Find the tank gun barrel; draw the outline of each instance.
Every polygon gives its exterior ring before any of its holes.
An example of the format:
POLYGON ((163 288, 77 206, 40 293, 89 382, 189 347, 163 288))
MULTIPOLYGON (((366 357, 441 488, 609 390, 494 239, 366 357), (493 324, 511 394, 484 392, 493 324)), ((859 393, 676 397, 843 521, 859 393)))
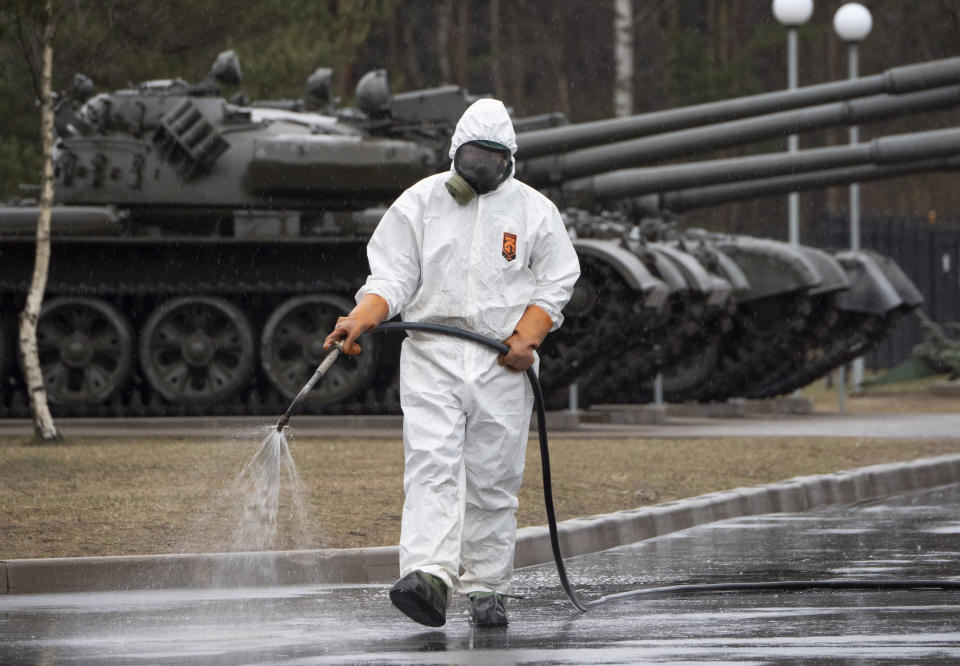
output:
POLYGON ((917 173, 960 170, 960 157, 927 159, 895 164, 875 165, 860 165, 771 178, 765 178, 737 183, 692 188, 667 192, 657 196, 656 207, 662 210, 680 212, 748 199, 779 195, 795 191, 802 191, 852 183, 888 179, 917 173))
POLYGON ((805 150, 794 153, 777 153, 683 164, 621 170, 586 178, 569 181, 563 184, 560 196, 565 205, 586 206, 598 200, 622 198, 687 188, 694 188, 782 175, 803 173, 870 163, 877 165, 894 164, 926 159, 960 156, 960 128, 945 129, 880 137, 864 143, 805 150))
POLYGON ((883 95, 784 112, 651 136, 520 162, 517 167, 518 177, 532 186, 539 187, 580 177, 649 164, 699 153, 813 130, 846 125, 856 125, 960 105, 960 85, 897 96, 883 95))
POLYGON ((884 93, 896 95, 960 83, 960 56, 893 68, 882 73, 850 80, 813 85, 791 90, 766 93, 613 119, 582 123, 562 127, 518 133, 518 158, 526 160, 546 155, 682 129, 884 93))

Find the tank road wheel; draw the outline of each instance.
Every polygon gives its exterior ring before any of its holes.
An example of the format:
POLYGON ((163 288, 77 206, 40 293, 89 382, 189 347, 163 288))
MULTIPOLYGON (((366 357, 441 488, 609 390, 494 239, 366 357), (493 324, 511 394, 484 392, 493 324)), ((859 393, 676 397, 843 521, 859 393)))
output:
MULTIPOLYGON (((719 338, 709 338, 690 350, 686 355, 664 369, 663 386, 664 397, 669 402, 675 402, 697 398, 698 394, 712 389, 713 378, 719 353, 719 338)), ((652 395, 653 383, 649 382, 649 388, 652 395)))
MULTIPOLYGON (((273 310, 264 327, 261 340, 261 364, 268 378, 287 399, 293 398, 310 378, 326 354, 323 350, 323 343, 327 335, 335 326, 337 318, 347 314, 354 305, 344 298, 322 295, 308 295, 289 299, 273 310)), ((349 397, 365 387, 372 378, 376 363, 377 338, 368 334, 363 341, 363 352, 358 355, 342 355, 310 394, 310 401, 320 404, 336 403, 349 397)))
POLYGON ((130 376, 132 349, 130 329, 126 320, 114 307, 99 299, 75 297, 53 298, 43 306, 37 325, 37 340, 39 361, 48 397, 52 403, 71 405, 89 405, 103 402, 123 386, 130 376))
POLYGON ((243 387, 249 380, 254 360, 254 346, 251 328, 244 314, 229 302, 219 298, 197 296, 175 298, 159 306, 146 321, 140 338, 140 359, 146 378, 153 388, 168 401, 176 403, 211 403, 228 397, 243 387))

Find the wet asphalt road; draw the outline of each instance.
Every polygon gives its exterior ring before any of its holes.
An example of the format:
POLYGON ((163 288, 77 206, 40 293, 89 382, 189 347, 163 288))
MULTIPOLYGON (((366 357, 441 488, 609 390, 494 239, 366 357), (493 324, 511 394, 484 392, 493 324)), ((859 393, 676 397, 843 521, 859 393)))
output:
MULTIPOLYGON (((686 593, 626 598, 581 614, 574 611, 558 587, 555 568, 546 565, 518 571, 516 592, 526 598, 510 602, 511 626, 502 630, 475 630, 467 623, 465 602, 457 599, 443 628, 431 630, 408 621, 388 604, 385 586, 277 588, 48 595, 0 596, 0 664, 201 664, 466 663, 470 664, 597 663, 896 663, 960 663, 960 592, 927 590, 686 593)), ((584 600, 641 587, 702 582, 846 579, 960 579, 960 485, 944 489, 904 495, 885 502, 798 514, 776 514, 714 523, 626 547, 569 560, 568 572, 584 600)))

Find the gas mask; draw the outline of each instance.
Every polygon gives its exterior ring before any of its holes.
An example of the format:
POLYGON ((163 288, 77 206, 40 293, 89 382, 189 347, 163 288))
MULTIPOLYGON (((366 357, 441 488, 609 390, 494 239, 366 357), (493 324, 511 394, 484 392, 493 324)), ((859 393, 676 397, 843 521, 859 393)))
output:
POLYGON ((462 144, 457 150, 454 157, 454 174, 445 183, 447 190, 459 204, 465 205, 477 195, 493 191, 508 178, 512 171, 509 149, 493 142, 485 141, 472 141, 462 144))

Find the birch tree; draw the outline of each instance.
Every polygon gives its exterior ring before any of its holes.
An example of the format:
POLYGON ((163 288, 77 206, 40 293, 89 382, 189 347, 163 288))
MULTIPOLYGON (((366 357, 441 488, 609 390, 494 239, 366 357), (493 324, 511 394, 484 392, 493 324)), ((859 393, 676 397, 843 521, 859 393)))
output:
POLYGON ((631 115, 634 109, 633 88, 634 34, 633 0, 614 0, 614 64, 615 74, 613 103, 614 107, 614 114, 619 117, 631 115))
POLYGON ((36 235, 36 257, 32 279, 25 306, 19 317, 19 336, 21 360, 28 391, 29 402, 36 435, 40 440, 51 441, 61 438, 59 432, 53 421, 49 408, 38 356, 36 332, 46 285, 51 252, 50 233, 54 189, 53 166, 54 116, 52 87, 53 45, 55 26, 53 11, 53 0, 44 0, 42 19, 42 37, 41 42, 42 60, 40 81, 43 155, 43 162, 40 209, 36 235))

